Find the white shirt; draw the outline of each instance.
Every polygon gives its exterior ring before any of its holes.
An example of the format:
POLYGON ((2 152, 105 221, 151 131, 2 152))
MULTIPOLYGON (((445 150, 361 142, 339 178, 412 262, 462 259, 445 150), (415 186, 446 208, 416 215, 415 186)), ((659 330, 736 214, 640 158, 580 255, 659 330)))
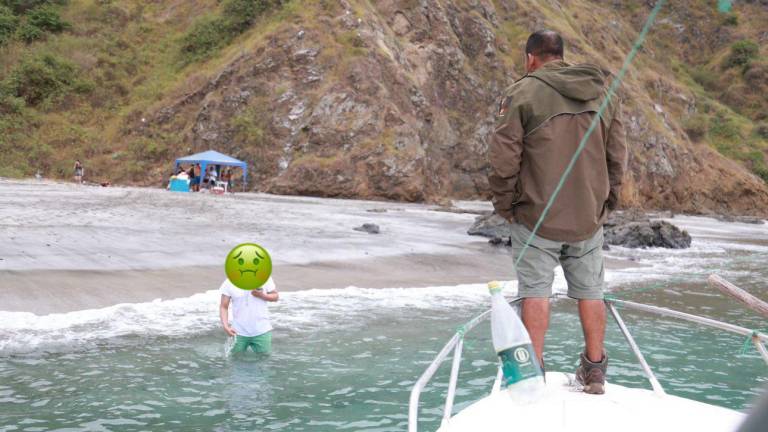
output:
MULTIPOLYGON (((272 330, 266 301, 257 297, 253 296, 251 291, 241 289, 236 287, 226 278, 220 287, 221 294, 230 297, 231 301, 232 316, 231 325, 237 334, 248 337, 258 336, 272 330)), ((271 277, 270 277, 261 288, 266 294, 274 291, 276 287, 271 277)))

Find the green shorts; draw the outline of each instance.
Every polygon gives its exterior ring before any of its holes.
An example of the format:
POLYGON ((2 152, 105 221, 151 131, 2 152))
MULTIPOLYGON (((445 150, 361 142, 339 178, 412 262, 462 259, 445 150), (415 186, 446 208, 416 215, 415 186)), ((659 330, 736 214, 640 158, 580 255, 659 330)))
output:
POLYGON ((270 331, 260 335, 250 337, 238 335, 235 336, 235 341, 230 352, 232 354, 245 352, 250 347, 254 353, 270 353, 271 351, 272 332, 270 331))
MULTIPOLYGON (((535 236, 517 267, 517 274, 519 290, 518 295, 525 298, 529 297, 540 298, 551 297, 555 266, 562 266, 568 288, 567 295, 572 298, 587 300, 591 299, 602 300, 604 287, 604 262, 602 253, 603 239, 603 231, 602 227, 590 238, 583 241, 570 243, 550 240, 535 236)), ((517 222, 513 227, 511 238, 515 263, 531 231, 517 222)))

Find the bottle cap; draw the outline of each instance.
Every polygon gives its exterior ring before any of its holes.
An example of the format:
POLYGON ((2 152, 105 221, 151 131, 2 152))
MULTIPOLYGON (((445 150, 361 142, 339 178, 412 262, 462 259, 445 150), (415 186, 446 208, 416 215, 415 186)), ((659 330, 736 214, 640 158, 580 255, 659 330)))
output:
POLYGON ((490 293, 493 294, 497 293, 502 291, 502 286, 500 282, 496 281, 492 281, 487 284, 490 293))

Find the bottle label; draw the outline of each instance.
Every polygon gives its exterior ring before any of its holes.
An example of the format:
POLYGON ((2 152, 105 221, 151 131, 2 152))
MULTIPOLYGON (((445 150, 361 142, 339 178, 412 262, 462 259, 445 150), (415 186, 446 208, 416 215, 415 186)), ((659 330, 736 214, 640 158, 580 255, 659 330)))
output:
POLYGON ((543 375, 537 361, 531 344, 522 344, 505 350, 498 353, 502 363, 502 369, 504 380, 504 384, 508 386, 526 379, 543 375))

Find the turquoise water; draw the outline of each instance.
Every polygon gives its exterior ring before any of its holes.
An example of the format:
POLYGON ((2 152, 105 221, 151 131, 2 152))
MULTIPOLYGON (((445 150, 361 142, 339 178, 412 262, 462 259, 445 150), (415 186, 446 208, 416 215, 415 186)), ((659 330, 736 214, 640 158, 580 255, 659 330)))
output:
MULTIPOLYGON (((218 329, 178 338, 144 336, 125 337, 101 342, 97 348, 58 353, 17 355, 0 361, 0 430, 47 430, 60 428, 122 430, 155 430, 181 427, 207 430, 364 431, 396 431, 406 429, 408 396, 413 383, 463 318, 483 308, 455 311, 456 317, 446 316, 444 309, 420 310, 416 317, 406 311, 369 311, 368 320, 351 325, 332 326, 308 332, 275 332, 274 354, 268 357, 249 356, 242 359, 227 359, 222 355, 224 339, 218 329)), ((745 408, 768 377, 764 363, 755 355, 738 355, 742 339, 717 332, 702 331, 671 321, 655 321, 645 317, 631 318, 627 315, 627 321, 661 381, 670 393, 737 409, 745 408), (664 345, 656 343, 663 335, 664 345)), ((494 377, 495 362, 486 325, 469 337, 457 398, 457 409, 488 393, 494 377)), ((549 337, 548 366, 551 370, 573 370, 581 342, 570 304, 559 301, 549 337)), ((612 382, 648 387, 616 329, 610 326, 608 336, 612 382)), ((433 431, 438 425, 448 372, 446 364, 423 396, 422 426, 433 431)))
MULTIPOLYGON (((489 298, 482 284, 459 287, 367 290, 357 288, 289 293, 272 309, 275 328, 272 356, 232 359, 224 355, 225 338, 216 321, 216 293, 201 294, 189 300, 124 307, 97 313, 42 318, 16 315, 0 317, 5 324, 0 333, 0 431, 87 430, 133 431, 148 430, 287 431, 401 431, 406 429, 408 397, 413 384, 458 326, 485 309, 489 298)), ((768 369, 753 349, 741 355, 743 337, 638 313, 622 311, 626 322, 666 390, 673 394, 734 409, 745 409, 768 382, 768 369)), ((750 328, 766 327, 767 322, 707 288, 698 272, 716 269, 762 298, 768 298, 764 265, 768 252, 758 248, 756 252, 705 247, 672 256, 662 251, 614 251, 617 255, 640 256, 659 273, 666 266, 676 275, 645 280, 648 270, 627 270, 611 283, 615 296, 722 319, 750 328)), ((496 361, 491 347, 489 326, 486 322, 468 334, 456 401, 456 411, 489 393, 495 375, 496 361)), ((574 370, 582 340, 573 302, 557 301, 549 333, 546 358, 548 370, 574 370)), ((613 322, 609 320, 607 347, 610 357, 609 381, 636 387, 650 388, 613 322)), ((423 394, 420 429, 435 430, 439 425, 450 365, 447 361, 423 394)))

